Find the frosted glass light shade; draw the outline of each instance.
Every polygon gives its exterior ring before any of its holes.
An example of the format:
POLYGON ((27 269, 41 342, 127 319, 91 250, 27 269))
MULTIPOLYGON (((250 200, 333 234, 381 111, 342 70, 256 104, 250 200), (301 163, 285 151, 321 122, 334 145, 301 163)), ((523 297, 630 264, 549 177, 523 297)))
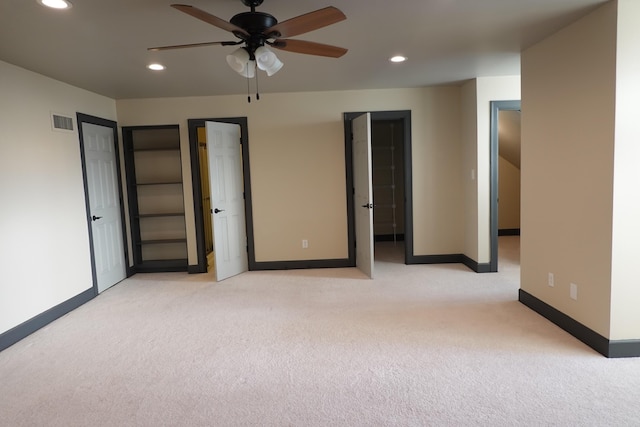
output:
POLYGON ((255 54, 257 66, 262 70, 266 71, 268 76, 272 76, 282 68, 283 64, 271 50, 263 46, 257 48, 255 54))
POLYGON ((226 61, 232 69, 241 75, 248 78, 253 78, 255 75, 255 62, 250 60, 250 56, 248 51, 244 48, 238 48, 233 52, 226 57, 226 61))

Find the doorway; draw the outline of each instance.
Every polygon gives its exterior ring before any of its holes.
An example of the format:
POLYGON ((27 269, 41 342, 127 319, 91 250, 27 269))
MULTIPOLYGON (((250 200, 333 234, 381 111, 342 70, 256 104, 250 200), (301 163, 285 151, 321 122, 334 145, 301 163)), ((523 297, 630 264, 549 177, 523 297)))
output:
POLYGON ((498 264, 499 236, 520 236, 520 127, 521 105, 520 99, 510 101, 491 101, 490 106, 490 175, 491 179, 490 190, 490 272, 498 272, 498 264))
MULTIPOLYGON (((378 249, 385 245, 385 253, 401 251, 401 255, 390 259, 401 259, 407 264, 412 263, 413 255, 411 148, 411 110, 391 111, 371 112, 371 144, 372 166, 371 182, 373 189, 373 238, 378 249)), ((346 172, 347 182, 347 207, 349 222, 349 259, 351 265, 356 265, 354 216, 356 207, 353 198, 354 180, 353 159, 352 120, 365 112, 350 112, 344 114, 346 172)))
POLYGON ((206 273, 213 248, 213 237, 211 223, 212 208, 210 196, 208 160, 206 144, 206 122, 216 122, 240 125, 240 137, 242 164, 244 207, 244 217, 245 215, 248 265, 249 270, 255 270, 255 255, 253 230, 251 186, 249 163, 248 130, 247 117, 236 117, 234 118, 221 118, 189 119, 188 124, 193 193, 197 256, 197 265, 189 265, 189 273, 206 273), (204 149, 201 145, 201 140, 205 144, 204 149))
POLYGON ((126 248, 125 220, 122 193, 122 186, 116 122, 79 113, 77 115, 87 218, 93 285, 96 295, 116 284, 128 276, 128 252, 126 248))

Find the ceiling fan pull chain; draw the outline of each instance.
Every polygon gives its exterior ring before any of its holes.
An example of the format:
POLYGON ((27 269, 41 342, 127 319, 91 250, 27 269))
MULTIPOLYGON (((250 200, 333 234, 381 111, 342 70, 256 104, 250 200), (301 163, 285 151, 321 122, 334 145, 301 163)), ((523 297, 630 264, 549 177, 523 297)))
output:
POLYGON ((256 99, 259 100, 260 100, 259 90, 258 85, 258 72, 255 73, 256 87, 256 99))
POLYGON ((246 79, 247 83, 248 103, 251 103, 250 88, 250 80, 248 76, 249 72, 247 70, 247 75, 246 79))

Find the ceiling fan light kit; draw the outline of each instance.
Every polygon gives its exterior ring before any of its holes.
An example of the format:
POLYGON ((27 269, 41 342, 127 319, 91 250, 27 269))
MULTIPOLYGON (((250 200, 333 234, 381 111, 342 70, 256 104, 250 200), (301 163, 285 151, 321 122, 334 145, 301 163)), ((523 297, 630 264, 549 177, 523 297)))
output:
POLYGON ((266 47, 262 46, 257 48, 255 54, 256 61, 258 68, 266 72, 268 76, 271 76, 278 72, 284 65, 275 54, 275 53, 266 47))
POLYGON ((255 61, 250 59, 250 55, 248 51, 243 47, 237 49, 230 54, 226 56, 226 60, 229 66, 235 71, 241 75, 247 78, 253 78, 255 75, 255 61))
POLYGON ((237 49, 226 57, 227 62, 232 69, 247 78, 254 78, 256 67, 266 72, 268 76, 272 76, 282 68, 283 64, 267 46, 286 51, 311 55, 338 58, 347 53, 347 49, 335 46, 301 40, 287 38, 313 31, 337 23, 347 18, 339 9, 331 6, 301 15, 278 23, 277 19, 270 14, 256 11, 256 7, 262 4, 264 0, 241 0, 244 5, 250 7, 250 12, 244 12, 237 14, 227 21, 202 10, 189 5, 179 4, 172 4, 171 7, 214 26, 230 32, 240 40, 232 41, 208 42, 156 47, 147 49, 151 51, 156 51, 203 46, 218 45, 226 46, 244 44, 241 48, 237 49))

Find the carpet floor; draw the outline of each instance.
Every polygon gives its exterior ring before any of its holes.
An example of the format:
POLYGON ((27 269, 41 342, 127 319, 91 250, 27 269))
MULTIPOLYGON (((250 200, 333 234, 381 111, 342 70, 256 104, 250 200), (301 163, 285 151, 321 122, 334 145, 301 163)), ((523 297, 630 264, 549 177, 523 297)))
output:
POLYGON ((519 282, 519 238, 500 237, 500 273, 476 274, 460 264, 404 266, 401 251, 389 243, 376 245, 376 280, 368 280, 356 268, 250 272, 216 283, 211 274, 191 275, 181 273, 137 274, 0 353, 0 426, 543 426, 640 426, 640 358, 618 359, 605 358, 517 301, 519 282))

